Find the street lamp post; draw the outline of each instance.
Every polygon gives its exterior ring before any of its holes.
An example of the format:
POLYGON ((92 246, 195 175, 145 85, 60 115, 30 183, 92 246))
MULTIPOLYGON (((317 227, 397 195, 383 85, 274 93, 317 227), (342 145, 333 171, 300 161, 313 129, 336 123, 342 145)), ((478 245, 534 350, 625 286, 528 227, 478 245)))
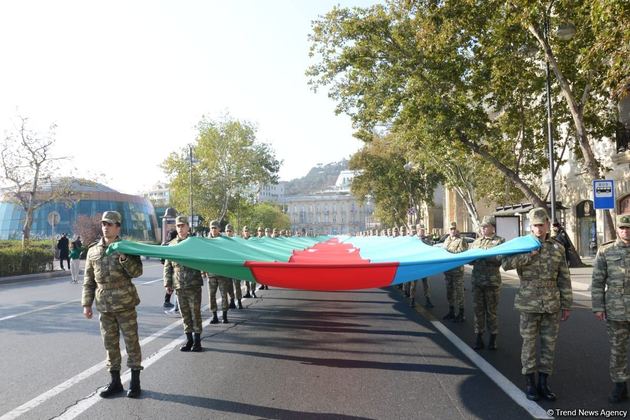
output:
MULTIPOLYGON (((547 111, 547 128, 550 182, 550 197, 551 205, 550 214, 552 223, 556 223, 556 200, 555 177, 555 165, 553 153, 554 147, 554 143, 552 129, 552 113, 551 90, 551 77, 549 60, 545 52, 546 70, 546 89, 547 111)), ((568 23, 559 25, 556 35, 559 39, 566 41, 570 40, 576 32, 574 24, 568 23)), ((550 17, 553 0, 550 4, 544 17, 543 28, 543 35, 546 45, 549 45, 550 17)))
POLYGON ((193 201, 193 148, 192 143, 189 147, 189 159, 190 181, 189 196, 190 218, 190 223, 192 228, 194 228, 194 224, 193 201))

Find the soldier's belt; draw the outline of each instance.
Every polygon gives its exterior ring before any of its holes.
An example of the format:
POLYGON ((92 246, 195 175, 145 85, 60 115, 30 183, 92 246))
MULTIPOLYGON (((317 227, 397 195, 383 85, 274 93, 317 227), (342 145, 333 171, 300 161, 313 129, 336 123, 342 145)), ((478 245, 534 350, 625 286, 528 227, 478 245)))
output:
POLYGON ((557 282, 555 281, 542 281, 534 280, 536 281, 531 281, 530 284, 531 287, 557 287, 557 282))
POLYGON ((97 283, 98 287, 99 288, 105 290, 126 287, 132 284, 130 280, 126 280, 128 281, 111 282, 105 283, 97 283))

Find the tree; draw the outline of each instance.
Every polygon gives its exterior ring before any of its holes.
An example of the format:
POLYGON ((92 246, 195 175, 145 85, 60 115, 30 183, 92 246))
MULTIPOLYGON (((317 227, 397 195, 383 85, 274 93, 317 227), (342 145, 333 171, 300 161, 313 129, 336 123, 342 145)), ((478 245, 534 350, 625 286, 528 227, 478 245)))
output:
POLYGON ((22 231, 22 247, 28 246, 34 211, 50 201, 72 201, 76 196, 71 187, 71 180, 67 178, 56 178, 55 175, 58 170, 58 162, 67 159, 66 157, 53 157, 52 150, 55 140, 55 124, 50 126, 48 133, 42 134, 30 129, 28 125, 28 118, 18 115, 18 123, 13 133, 7 134, 2 144, 0 154, 0 162, 2 166, 4 182, 7 186, 4 192, 5 199, 9 200, 23 209, 25 214, 22 231))
POLYGON ((441 177, 435 173, 417 165, 412 168, 406 165, 409 160, 407 151, 396 141, 395 136, 391 135, 383 138, 375 137, 360 150, 352 156, 349 165, 350 169, 359 171, 358 175, 353 178, 351 189, 352 193, 361 201, 365 202, 369 195, 375 199, 375 216, 385 224, 398 226, 407 222, 407 211, 412 208, 419 213, 421 203, 432 203, 433 193, 441 177))
POLYGON ((94 242, 102 235, 101 226, 101 213, 98 213, 92 216, 79 215, 73 227, 73 232, 81 237, 83 245, 87 247, 90 244, 94 242))
MULTIPOLYGON (((244 198, 253 198, 261 184, 277 183, 280 164, 270 146, 256 141, 255 128, 250 122, 234 120, 228 117, 220 121, 212 121, 204 117, 197 126, 198 134, 193 150, 193 155, 196 160, 192 169, 192 192, 195 205, 195 212, 207 220, 217 219, 222 221, 230 210, 234 210, 244 198)), ((163 162, 162 167, 171 180, 171 203, 181 211, 188 208, 190 189, 191 191, 189 151, 187 146, 178 153, 173 153, 163 162)))
POLYGON ((277 228, 281 230, 291 228, 291 222, 289 216, 282 212, 281 208, 277 205, 264 202, 262 203, 258 203, 252 206, 245 207, 238 215, 239 230, 243 226, 248 226, 252 233, 258 226, 272 228, 277 228))
MULTIPOLYGON (((491 0, 475 3, 452 1, 443 2, 392 0, 385 5, 350 9, 337 7, 313 24, 311 54, 320 61, 307 70, 312 87, 330 86, 329 95, 337 101, 337 111, 349 114, 358 130, 357 136, 367 142, 377 128, 417 139, 429 153, 444 155, 451 149, 462 149, 455 156, 465 158, 455 164, 465 164, 472 152, 493 166, 534 205, 546 205, 540 187, 540 175, 547 167, 544 119, 544 57, 552 58, 548 47, 543 57, 535 55, 541 41, 530 28, 536 20, 542 21, 543 13, 536 2, 516 1, 509 3, 491 0)), ((618 67, 627 68, 627 60, 620 61, 630 39, 627 30, 595 35, 587 28, 584 33, 556 53, 560 58, 557 68, 562 69, 571 89, 582 89, 582 97, 590 98, 589 107, 583 107, 585 130, 577 125, 576 113, 554 94, 554 123, 556 138, 560 132, 565 131, 551 159, 561 159, 561 150, 571 147, 578 151, 586 166, 595 168, 584 137, 585 133, 597 134, 597 139, 613 134, 614 107, 608 87, 627 83, 627 76, 618 67), (616 58, 614 72, 597 71, 609 65, 604 54, 589 55, 589 60, 582 59, 598 42, 606 45, 606 51, 616 58)), ((575 2, 561 0, 555 3, 553 12, 578 20, 586 28, 595 20, 601 28, 611 28, 618 23, 613 14, 600 12, 621 4, 614 1, 608 7, 602 0, 591 9, 591 2, 575 2)))

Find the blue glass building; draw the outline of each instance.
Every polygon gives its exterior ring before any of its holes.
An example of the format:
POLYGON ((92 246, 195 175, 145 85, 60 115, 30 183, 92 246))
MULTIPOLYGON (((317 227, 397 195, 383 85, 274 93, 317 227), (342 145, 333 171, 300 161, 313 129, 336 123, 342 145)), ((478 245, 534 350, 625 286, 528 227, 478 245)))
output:
MULTIPOLYGON (((147 242, 159 242, 160 238, 155 211, 150 201, 143 197, 133 195, 123 194, 101 184, 81 179, 71 179, 71 189, 78 194, 78 198, 70 202, 60 201, 47 203, 38 208, 34 214, 31 232, 31 238, 48 238, 63 232, 68 233, 72 238, 75 223, 81 214, 90 217, 101 214, 106 211, 111 210, 117 211, 123 216, 121 235, 124 239, 147 242), (59 214, 59 223, 53 228, 49 222, 49 216, 53 211, 59 214)), ((0 239, 21 239, 25 213, 21 207, 4 199, 0 203, 0 239)))

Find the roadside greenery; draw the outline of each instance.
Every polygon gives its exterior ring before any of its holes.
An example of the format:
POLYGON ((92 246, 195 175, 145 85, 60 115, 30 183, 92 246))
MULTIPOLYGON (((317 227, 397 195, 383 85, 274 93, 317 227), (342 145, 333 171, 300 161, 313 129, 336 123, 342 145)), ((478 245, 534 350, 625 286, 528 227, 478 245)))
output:
POLYGON ((52 266, 54 258, 54 252, 51 241, 47 240, 37 241, 39 240, 31 240, 26 248, 22 246, 22 241, 14 240, 0 241, 0 277, 7 276, 38 273, 48 271, 52 266))

